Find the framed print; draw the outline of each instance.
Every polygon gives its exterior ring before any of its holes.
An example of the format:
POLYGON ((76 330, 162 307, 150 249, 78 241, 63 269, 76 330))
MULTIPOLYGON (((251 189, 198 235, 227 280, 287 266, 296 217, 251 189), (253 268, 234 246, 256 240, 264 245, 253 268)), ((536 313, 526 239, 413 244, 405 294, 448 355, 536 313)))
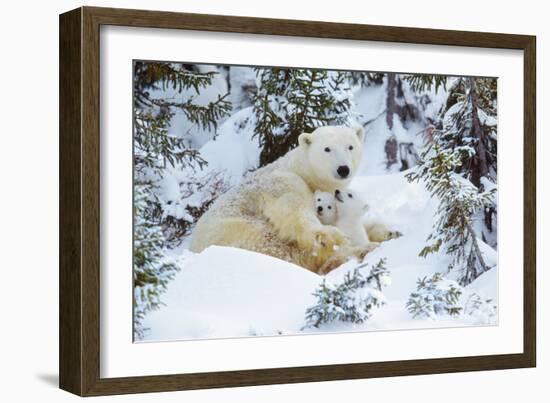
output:
POLYGON ((83 7, 60 15, 60 388, 82 396, 531 367, 536 363, 535 70, 535 36, 517 35, 83 7))

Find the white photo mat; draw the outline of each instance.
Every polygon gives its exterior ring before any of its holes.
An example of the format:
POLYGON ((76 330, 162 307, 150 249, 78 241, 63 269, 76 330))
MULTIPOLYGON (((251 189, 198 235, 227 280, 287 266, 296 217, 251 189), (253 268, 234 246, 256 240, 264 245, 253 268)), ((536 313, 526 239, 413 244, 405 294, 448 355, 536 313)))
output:
POLYGON ((336 364, 519 353, 523 350, 523 51, 320 39, 160 29, 102 26, 100 34, 100 142, 101 146, 100 177, 100 374, 101 378, 336 364), (173 61, 196 63, 304 67, 332 69, 404 72, 498 77, 498 172, 499 212, 498 220, 499 260, 499 320, 497 326, 367 332, 144 343, 132 343, 132 63, 134 59, 173 61))

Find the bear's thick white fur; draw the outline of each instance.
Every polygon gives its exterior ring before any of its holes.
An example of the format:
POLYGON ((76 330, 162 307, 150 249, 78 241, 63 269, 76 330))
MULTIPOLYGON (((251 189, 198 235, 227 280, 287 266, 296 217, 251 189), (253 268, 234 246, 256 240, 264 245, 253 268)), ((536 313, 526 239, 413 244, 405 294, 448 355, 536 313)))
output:
POLYGON ((231 246, 263 253, 289 261, 316 272, 322 267, 327 270, 325 263, 330 259, 332 268, 344 261, 353 252, 343 233, 334 226, 321 224, 314 209, 313 195, 316 190, 332 193, 338 188, 346 188, 356 172, 362 156, 363 128, 354 129, 342 126, 327 126, 316 129, 313 133, 300 134, 298 146, 274 162, 254 172, 239 185, 218 198, 198 222, 193 232, 190 247, 193 252, 200 252, 211 245, 231 246))

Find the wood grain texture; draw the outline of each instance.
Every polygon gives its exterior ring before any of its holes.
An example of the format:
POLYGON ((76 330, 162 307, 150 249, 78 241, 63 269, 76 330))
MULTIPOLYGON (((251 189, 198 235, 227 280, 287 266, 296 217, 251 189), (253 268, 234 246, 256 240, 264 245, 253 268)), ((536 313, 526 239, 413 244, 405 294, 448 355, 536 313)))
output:
POLYGON ((100 110, 99 100, 100 82, 99 24, 94 21, 87 9, 82 8, 82 99, 83 107, 81 111, 82 121, 82 157, 81 161, 82 189, 82 195, 81 204, 83 213, 81 217, 82 229, 82 276, 83 280, 82 295, 82 340, 83 346, 82 389, 86 395, 93 389, 100 375, 100 232, 100 122, 99 118, 100 110))
POLYGON ((76 394, 81 394, 82 358, 83 347, 81 337, 82 333, 81 286, 82 282, 81 253, 81 177, 80 173, 81 145, 81 60, 81 10, 78 9, 60 16, 59 59, 60 64, 59 79, 59 128, 60 132, 59 143, 59 178, 60 182, 59 227, 59 260, 60 264, 59 283, 59 326, 60 338, 59 343, 60 387, 76 394))
POLYGON ((240 17, 85 7, 60 15, 60 388, 84 396, 285 383, 306 382, 406 375, 532 367, 536 362, 535 280, 536 276, 536 229, 535 81, 535 40, 533 36, 364 25, 240 17), (100 254, 99 208, 100 204, 99 65, 99 31, 101 25, 112 25, 326 38, 479 47, 519 49, 524 50, 524 157, 525 161, 524 178, 524 353, 516 354, 403 361, 251 370, 122 378, 100 378, 100 254))
POLYGON ((520 35, 494 33, 400 27, 354 24, 347 24, 327 22, 228 16, 156 11, 85 7, 85 9, 98 21, 106 25, 121 25, 139 27, 162 28, 274 35, 294 36, 322 38, 379 41, 391 42, 498 48, 523 49, 528 36, 520 35))
POLYGON ((524 181, 524 352, 525 358, 532 366, 536 366, 536 228, 537 224, 536 219, 536 41, 535 37, 529 37, 526 41, 524 51, 524 181))

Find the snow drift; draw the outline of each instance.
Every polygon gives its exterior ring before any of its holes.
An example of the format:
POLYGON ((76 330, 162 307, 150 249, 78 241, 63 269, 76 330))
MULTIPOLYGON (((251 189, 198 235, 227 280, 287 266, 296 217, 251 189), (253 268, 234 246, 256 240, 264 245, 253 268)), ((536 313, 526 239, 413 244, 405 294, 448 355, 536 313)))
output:
MULTIPOLYGON (((362 324, 336 323, 305 329, 304 317, 306 309, 316 303, 312 293, 324 278, 292 264, 269 256, 235 248, 211 247, 197 255, 184 250, 177 259, 180 271, 162 296, 164 307, 147 315, 143 325, 148 329, 143 340, 174 340, 292 334, 311 332, 388 330, 496 324, 497 316, 476 311, 474 315, 464 313, 456 317, 442 316, 432 319, 413 319, 405 307, 410 294, 416 287, 417 279, 439 272, 444 274, 449 261, 446 255, 436 254, 423 258, 418 256, 432 227, 434 213, 437 204, 422 185, 410 183, 403 177, 407 172, 389 175, 356 177, 351 185, 372 206, 364 221, 382 220, 400 231, 404 236, 383 243, 365 258, 364 262, 374 264, 382 258, 387 258, 386 267, 390 270, 392 283, 383 290, 388 303, 374 312, 372 318, 362 324)), ((474 294, 497 303, 497 269, 493 268, 464 289, 462 300, 464 304, 474 294)), ((326 276, 327 282, 340 283, 345 273, 355 268, 360 262, 351 260, 326 276)), ((496 264, 496 252, 488 246, 483 248, 484 257, 490 265, 496 264)))

